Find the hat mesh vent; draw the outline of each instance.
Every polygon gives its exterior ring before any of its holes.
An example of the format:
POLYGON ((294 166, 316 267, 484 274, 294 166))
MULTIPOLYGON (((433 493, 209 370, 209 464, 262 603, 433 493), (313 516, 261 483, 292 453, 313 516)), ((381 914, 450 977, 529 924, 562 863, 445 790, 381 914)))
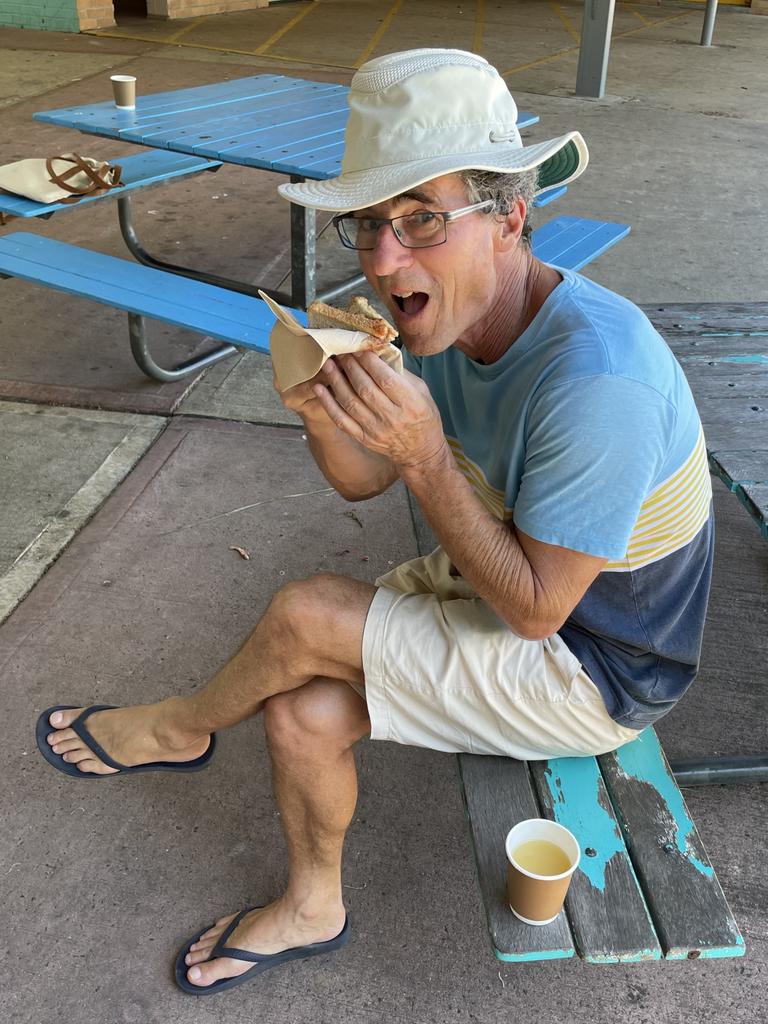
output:
POLYGON ((368 71, 359 71, 355 74, 352 84, 355 91, 374 93, 385 89, 417 73, 433 70, 444 65, 457 66, 470 66, 488 69, 487 61, 472 54, 455 51, 448 51, 442 54, 431 51, 425 51, 425 55, 398 62, 395 66, 375 68, 368 71))

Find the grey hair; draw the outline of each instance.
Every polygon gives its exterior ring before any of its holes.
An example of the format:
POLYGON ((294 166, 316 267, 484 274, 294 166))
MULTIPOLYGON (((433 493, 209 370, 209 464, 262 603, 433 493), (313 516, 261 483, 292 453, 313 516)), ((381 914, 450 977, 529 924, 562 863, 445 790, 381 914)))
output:
POLYGON ((459 172, 465 184, 469 204, 490 200, 495 203, 490 213, 505 215, 517 199, 523 199, 526 205, 526 215, 521 238, 522 245, 530 249, 530 236, 532 232, 529 214, 534 196, 538 186, 538 170, 534 169, 520 173, 502 173, 480 170, 470 169, 459 172))

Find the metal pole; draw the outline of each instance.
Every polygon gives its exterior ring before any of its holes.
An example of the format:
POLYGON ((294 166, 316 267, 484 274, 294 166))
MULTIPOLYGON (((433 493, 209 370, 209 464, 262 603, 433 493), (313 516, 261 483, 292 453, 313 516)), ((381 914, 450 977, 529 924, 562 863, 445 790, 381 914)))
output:
MULTIPOLYGON (((291 203, 290 208, 291 240, 291 282, 292 304, 296 307, 305 309, 314 301, 316 294, 316 219, 314 209, 304 207, 291 203)), ((301 175, 290 175, 291 183, 301 182, 305 180, 301 175)))
POLYGON ((675 761, 670 762, 670 767, 679 786, 715 785, 762 782, 768 781, 768 755, 757 755, 755 756, 731 756, 675 761))
POLYGON ((615 0, 585 0, 575 95, 601 99, 604 95, 609 55, 611 33, 615 7, 615 0))
POLYGON ((705 46, 711 46, 714 27, 717 9, 718 0, 707 0, 706 5, 705 18, 701 36, 700 45, 705 46))

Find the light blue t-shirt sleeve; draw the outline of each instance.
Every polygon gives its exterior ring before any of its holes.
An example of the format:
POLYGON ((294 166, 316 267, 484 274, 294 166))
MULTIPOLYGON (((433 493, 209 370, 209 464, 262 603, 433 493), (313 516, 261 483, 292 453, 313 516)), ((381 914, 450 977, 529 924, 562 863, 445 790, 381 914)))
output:
POLYGON ((525 465, 514 507, 514 525, 539 541, 614 560, 623 558, 643 501, 658 483, 675 420, 675 411, 668 401, 649 385, 628 377, 600 374, 551 388, 534 398, 528 410, 525 465))

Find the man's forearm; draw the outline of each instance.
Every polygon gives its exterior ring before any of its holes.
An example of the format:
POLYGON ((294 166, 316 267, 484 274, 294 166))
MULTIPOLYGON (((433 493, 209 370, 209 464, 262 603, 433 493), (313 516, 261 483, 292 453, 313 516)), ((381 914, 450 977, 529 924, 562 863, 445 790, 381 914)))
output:
POLYGON ((511 528, 487 511, 457 466, 448 446, 437 460, 414 467, 401 467, 400 475, 414 495, 441 545, 461 574, 473 588, 515 632, 526 638, 537 639, 549 634, 549 618, 532 568, 511 528))
POLYGON ((321 471, 331 485, 344 497, 351 501, 372 497, 387 489, 398 477, 397 468, 387 459, 369 451, 333 424, 323 411, 317 417, 299 413, 304 423, 311 452, 321 471))

